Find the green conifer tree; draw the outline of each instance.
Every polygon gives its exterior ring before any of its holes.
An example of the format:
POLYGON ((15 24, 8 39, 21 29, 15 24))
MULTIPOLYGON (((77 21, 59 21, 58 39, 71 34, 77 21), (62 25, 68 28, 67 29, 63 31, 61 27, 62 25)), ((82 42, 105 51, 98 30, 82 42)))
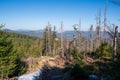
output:
MULTIPOLYGON (((11 40, 9 40, 8 36, 7 38, 7 33, 4 31, 0 30, 0 78, 5 78, 15 76, 19 73, 17 72, 21 72, 19 71, 20 69, 20 65, 19 67, 20 63, 17 62, 21 62, 20 61, 17 55, 16 51, 13 50, 13 46, 11 40)), ((2 26, 1 24, 0 29, 2 29, 3 25, 2 26)))

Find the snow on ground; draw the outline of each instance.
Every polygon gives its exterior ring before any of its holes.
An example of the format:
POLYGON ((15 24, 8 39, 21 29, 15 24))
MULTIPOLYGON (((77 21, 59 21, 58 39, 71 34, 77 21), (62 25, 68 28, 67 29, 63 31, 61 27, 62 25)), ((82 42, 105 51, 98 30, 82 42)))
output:
POLYGON ((39 80, 41 73, 42 73, 40 69, 39 68, 36 72, 28 74, 23 75, 17 78, 17 80, 39 80))

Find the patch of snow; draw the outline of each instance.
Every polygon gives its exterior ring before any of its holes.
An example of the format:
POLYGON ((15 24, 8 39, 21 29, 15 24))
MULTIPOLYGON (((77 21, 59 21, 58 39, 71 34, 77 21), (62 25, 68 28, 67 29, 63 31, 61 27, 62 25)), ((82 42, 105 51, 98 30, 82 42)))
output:
POLYGON ((92 79, 97 79, 98 77, 96 75, 92 74, 88 76, 92 79))
POLYGON ((40 69, 39 69, 35 72, 30 74, 26 74, 21 76, 16 79, 18 80, 39 80, 39 78, 41 74, 42 73, 40 69))

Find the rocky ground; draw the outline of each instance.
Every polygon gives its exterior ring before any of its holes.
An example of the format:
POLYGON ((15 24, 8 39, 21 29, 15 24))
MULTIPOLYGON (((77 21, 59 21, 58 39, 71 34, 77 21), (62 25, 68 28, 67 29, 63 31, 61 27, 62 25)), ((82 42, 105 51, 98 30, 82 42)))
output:
POLYGON ((70 63, 71 62, 68 62, 62 58, 58 56, 54 57, 56 58, 49 57, 45 57, 35 58, 29 58, 25 60, 23 60, 27 63, 28 69, 26 75, 28 73, 32 73, 33 72, 37 69, 40 68, 38 69, 42 70, 42 75, 40 77, 41 80, 69 80, 67 79, 71 80, 69 79, 70 77, 69 73, 70 67, 69 69, 70 63))

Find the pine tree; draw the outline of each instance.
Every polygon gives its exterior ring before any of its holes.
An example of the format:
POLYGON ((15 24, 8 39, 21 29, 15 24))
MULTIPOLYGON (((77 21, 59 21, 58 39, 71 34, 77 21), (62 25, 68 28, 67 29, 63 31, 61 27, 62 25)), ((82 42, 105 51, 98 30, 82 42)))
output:
POLYGON ((17 72, 19 72, 19 68, 20 69, 18 61, 20 61, 17 56, 16 51, 13 50, 13 46, 12 43, 7 36, 6 32, 5 32, 1 30, 0 31, 0 78, 4 78, 11 77, 17 75, 17 72))

